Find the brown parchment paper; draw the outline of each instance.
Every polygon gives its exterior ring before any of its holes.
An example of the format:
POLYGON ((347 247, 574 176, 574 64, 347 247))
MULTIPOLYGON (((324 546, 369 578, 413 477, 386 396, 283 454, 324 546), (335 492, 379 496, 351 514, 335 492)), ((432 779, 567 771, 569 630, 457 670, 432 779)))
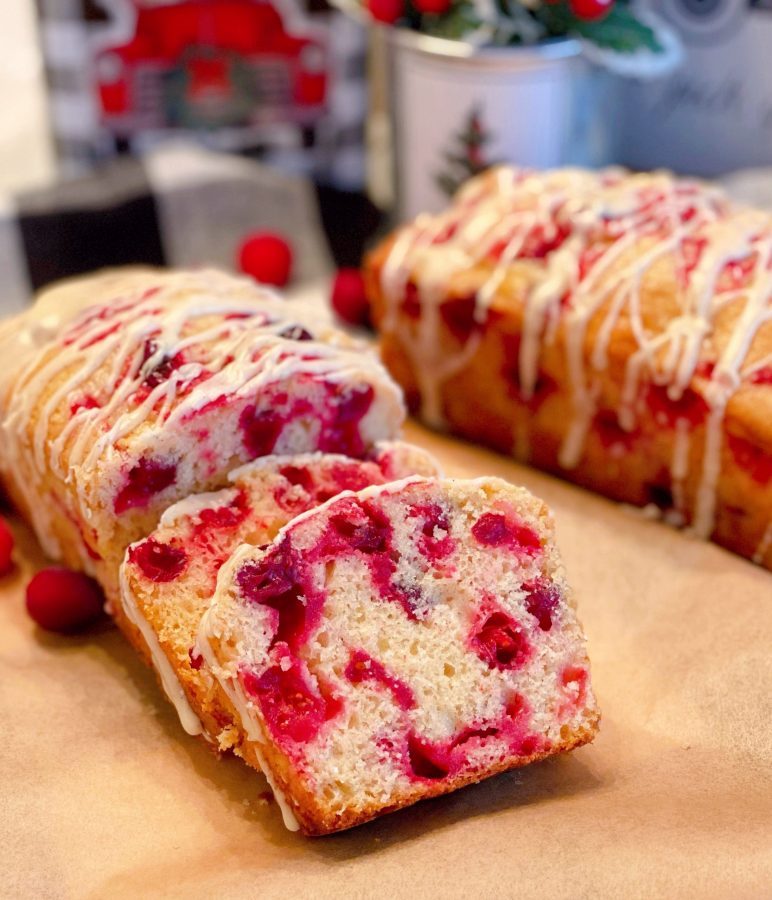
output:
POLYGON ((0 710, 4 737, 0 743, 0 894, 4 897, 284 897, 540 897, 771 897, 772 888, 772 575, 715 547, 699 543, 619 506, 476 448, 410 426, 409 437, 436 452, 452 475, 496 474, 529 487, 553 506, 558 535, 589 639, 595 688, 603 711, 602 730, 594 745, 390 816, 354 831, 323 839, 306 839, 284 831, 276 805, 265 800, 266 782, 235 759, 216 760, 204 745, 184 734, 154 679, 110 626, 87 637, 61 638, 37 631, 23 612, 23 586, 41 556, 28 532, 18 526, 18 573, 0 583, 0 710))

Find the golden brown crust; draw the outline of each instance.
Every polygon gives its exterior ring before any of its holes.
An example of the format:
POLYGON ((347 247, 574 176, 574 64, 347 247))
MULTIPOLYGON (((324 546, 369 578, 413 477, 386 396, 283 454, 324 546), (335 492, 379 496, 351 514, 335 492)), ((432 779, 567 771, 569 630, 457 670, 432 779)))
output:
POLYGON ((381 816, 410 806, 422 800, 438 797, 498 775, 556 755, 569 752, 592 741, 597 732, 601 714, 597 713, 584 729, 569 740, 563 741, 547 750, 535 753, 527 757, 511 757, 480 772, 461 775, 438 782, 417 785, 410 790, 394 795, 394 802, 385 807, 374 806, 347 810, 343 815, 331 813, 320 805, 297 812, 302 832, 308 836, 322 836, 356 827, 381 816))
MULTIPOLYGON (((203 738, 210 747, 221 750, 235 749, 244 737, 238 725, 238 718, 229 707, 225 695, 213 678, 205 679, 192 670, 190 658, 182 659, 177 656, 173 645, 159 640, 157 651, 166 657, 192 711, 200 722, 203 738)), ((117 601, 111 604, 111 613, 117 625, 145 663, 152 668, 161 690, 165 692, 163 682, 146 640, 136 625, 128 618, 122 598, 118 595, 117 601)), ((161 618, 147 623, 158 640, 159 633, 169 624, 161 618)), ((133 580, 131 570, 126 568, 127 589, 132 593, 140 589, 132 584, 133 580)), ((195 634, 186 635, 192 647, 195 642, 195 634)))
MULTIPOLYGON (((387 814, 412 805, 422 800, 440 796, 534 762, 571 751, 592 741, 598 733, 601 715, 597 708, 588 711, 584 724, 567 739, 525 757, 512 756, 482 770, 436 781, 416 784, 409 789, 397 792, 393 795, 393 802, 386 806, 373 805, 361 807, 350 807, 342 813, 324 804, 307 786, 304 780, 293 775, 293 767, 284 754, 270 741, 258 744, 253 741, 245 741, 235 749, 236 754, 258 771, 263 771, 258 752, 262 755, 276 785, 280 789, 299 824, 301 832, 307 836, 323 836, 352 828, 387 814)), ((224 704, 231 716, 235 718, 237 713, 226 697, 224 704)))

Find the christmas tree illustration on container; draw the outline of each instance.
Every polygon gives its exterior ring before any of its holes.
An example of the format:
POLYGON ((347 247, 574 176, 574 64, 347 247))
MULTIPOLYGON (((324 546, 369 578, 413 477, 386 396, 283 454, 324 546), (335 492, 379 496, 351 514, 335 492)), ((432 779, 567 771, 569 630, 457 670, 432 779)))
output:
POLYGON ((493 165, 493 160, 488 159, 484 148, 492 141, 493 135, 484 124, 480 104, 475 104, 466 116, 463 126, 453 137, 453 145, 444 152, 444 169, 435 176, 435 180, 440 189, 450 198, 464 182, 493 165))

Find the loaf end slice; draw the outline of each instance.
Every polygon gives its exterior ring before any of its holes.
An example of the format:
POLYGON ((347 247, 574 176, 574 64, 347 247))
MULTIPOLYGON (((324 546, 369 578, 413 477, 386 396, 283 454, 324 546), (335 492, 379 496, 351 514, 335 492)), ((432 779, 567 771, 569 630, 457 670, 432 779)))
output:
POLYGON ((545 505, 523 489, 492 478, 466 481, 415 478, 344 494, 292 521, 267 548, 242 547, 221 570, 213 603, 201 623, 197 647, 228 696, 246 736, 239 753, 266 772, 285 811, 285 822, 311 836, 352 827, 382 814, 583 744, 593 739, 600 718, 591 687, 585 643, 554 539, 553 521, 545 505))

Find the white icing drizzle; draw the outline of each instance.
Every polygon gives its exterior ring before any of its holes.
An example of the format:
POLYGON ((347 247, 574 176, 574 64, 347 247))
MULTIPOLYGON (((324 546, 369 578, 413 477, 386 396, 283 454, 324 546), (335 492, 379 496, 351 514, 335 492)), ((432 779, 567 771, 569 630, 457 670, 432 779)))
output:
MULTIPOLYGON (((419 384, 423 415, 429 423, 439 428, 444 424, 438 387, 455 372, 460 370, 473 355, 477 346, 476 339, 471 339, 458 357, 444 357, 433 338, 439 327, 439 311, 438 302, 442 295, 447 274, 446 261, 432 252, 432 242, 446 224, 439 219, 434 225, 419 233, 416 239, 403 242, 398 239, 384 269, 383 278, 390 296, 401 295, 406 287, 410 270, 403 263, 403 254, 425 251, 421 264, 422 271, 421 294, 422 312, 417 332, 404 336, 412 359, 418 360, 419 348, 424 348, 420 360, 414 367, 414 372, 419 384)), ((469 262, 469 258, 460 252, 455 262, 458 268, 464 268, 469 262)), ((396 321, 396 305, 392 304, 386 320, 393 325, 396 321)))
MULTIPOLYGON (((203 511, 227 506, 236 498, 238 491, 233 488, 189 495, 166 509, 159 520, 158 528, 170 528, 176 526, 179 521, 193 519, 203 511)), ((234 474, 244 471, 250 463, 235 472, 229 473, 228 477, 231 482, 235 481, 234 474)), ((276 457, 264 457, 263 459, 274 461, 276 457)))
POLYGON ((181 684, 153 629, 138 608, 126 577, 125 566, 120 567, 120 587, 122 608, 127 618, 140 632, 150 653, 154 669, 158 674, 164 691, 176 710, 184 730, 191 736, 202 735, 211 742, 212 738, 204 729, 200 720, 192 708, 181 684))
POLYGON ((291 806, 288 801, 286 795, 278 785, 269 767, 266 762, 257 742, 254 742, 252 748, 263 774, 267 781, 280 810, 285 828, 291 832, 296 832, 300 830, 300 825, 291 806))
MULTIPOLYGON (((718 188, 660 173, 630 175, 617 169, 594 173, 569 168, 540 174, 504 167, 470 181, 447 212, 435 217, 424 216, 399 233, 383 268, 382 288, 388 305, 382 331, 396 332, 411 361, 422 395, 422 415, 430 424, 441 425, 442 382, 463 367, 479 348, 478 330, 452 358, 439 359, 440 310, 450 282, 462 271, 469 284, 477 284, 475 319, 484 328, 491 307, 507 305, 506 279, 514 271, 525 285, 518 364, 520 393, 525 402, 535 395, 542 348, 561 337, 573 410, 558 457, 563 469, 578 466, 595 415, 613 334, 619 327, 628 326, 635 344, 627 356, 617 414, 620 428, 635 430, 642 383, 662 387, 670 401, 678 403, 703 362, 715 352, 713 341, 717 316, 738 310, 700 391, 708 407, 692 532, 707 538, 714 528, 717 483, 721 468, 726 410, 734 393, 752 374, 772 362, 772 357, 749 360, 758 330, 772 319, 772 228, 768 215, 731 204, 718 188), (641 285, 651 272, 675 257, 680 287, 674 313, 644 308, 641 285), (415 283, 421 311, 418 326, 400 324, 399 310, 407 284, 415 283), (740 266, 740 287, 722 282, 731 263, 740 266)), ((683 511, 682 484, 689 474, 690 440, 688 420, 676 419, 671 470, 677 512, 683 511)))
MULTIPOLYGON (((217 614, 216 594, 212 605, 202 618, 199 628, 194 651, 202 656, 205 664, 213 674, 238 714, 240 726, 246 739, 250 742, 251 748, 272 791, 281 812, 284 825, 290 831, 299 831, 300 825, 285 794, 276 782, 262 752, 260 745, 265 743, 265 735, 261 724, 255 715, 253 706, 243 690, 237 677, 232 677, 223 669, 211 644, 211 639, 215 632, 212 620, 217 614)), ((221 570, 218 576, 218 590, 237 563, 251 548, 242 546, 221 570)))
MULTIPOLYGON (((15 374, 7 378, 0 433, 2 463, 8 476, 23 495, 44 551, 56 558, 61 553, 53 531, 53 509, 40 501, 43 478, 50 475, 74 486, 78 503, 64 512, 89 527, 97 484, 93 473, 120 453, 115 444, 131 435, 137 456, 207 404, 226 397, 256 396, 266 385, 300 374, 333 382, 365 382, 376 386, 376 400, 362 422, 365 428, 384 414, 383 404, 399 419, 402 395, 372 354, 327 324, 327 317, 303 305, 283 301, 252 282, 211 271, 167 273, 150 271, 80 280, 48 294, 22 318, 15 320, 15 336, 0 330, 0 347, 21 358, 15 374), (156 381, 144 381, 156 367, 184 352, 186 360, 156 381), (284 340, 279 333, 295 325, 310 329, 315 339, 301 342, 284 340), (50 312, 58 298, 68 300, 58 318, 50 312), (51 421, 63 415, 63 424, 51 434, 51 421), (43 400, 50 384, 59 378, 62 383, 43 400), (29 421, 36 421, 29 446, 29 421)), ((82 566, 90 572, 94 565, 81 547, 82 566)))
POLYGON ((673 453, 670 472, 671 476, 673 504, 675 511, 682 515, 684 511, 683 483, 688 475, 691 435, 688 421, 682 419, 676 422, 674 436, 673 453))
POLYGON ((770 521, 767 526, 757 547, 752 558, 753 562, 757 564, 762 564, 766 555, 772 544, 772 521, 770 521))

